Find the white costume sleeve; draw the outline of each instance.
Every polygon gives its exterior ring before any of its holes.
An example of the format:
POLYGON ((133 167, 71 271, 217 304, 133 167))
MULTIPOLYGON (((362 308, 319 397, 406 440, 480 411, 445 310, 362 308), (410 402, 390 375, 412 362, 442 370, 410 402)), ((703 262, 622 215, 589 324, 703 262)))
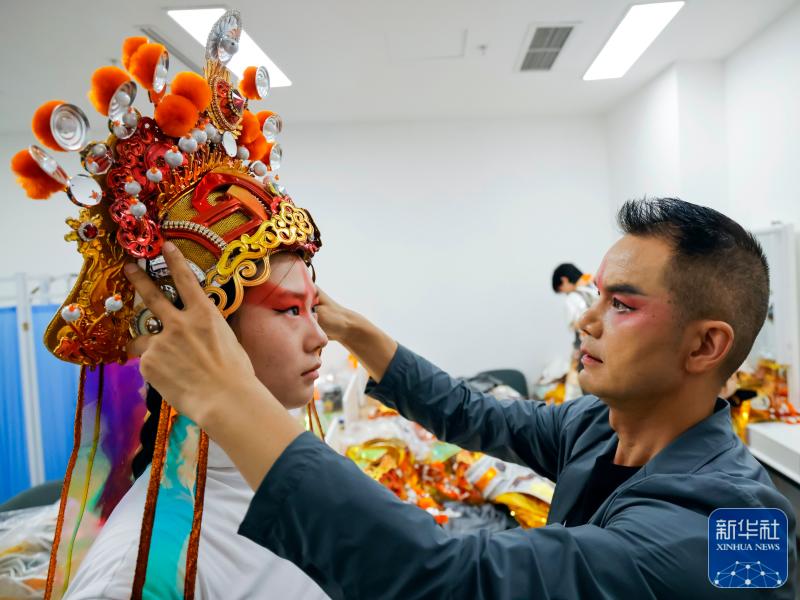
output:
MULTIPOLYGON (((198 568, 195 596, 196 600, 243 600, 255 598, 280 598, 310 600, 329 600, 327 596, 314 581, 294 565, 237 533, 254 493, 222 450, 213 441, 210 445, 203 519, 198 556, 198 568)), ((115 509, 87 554, 69 587, 63 600, 128 600, 131 593, 149 476, 149 468, 135 483, 115 509)))

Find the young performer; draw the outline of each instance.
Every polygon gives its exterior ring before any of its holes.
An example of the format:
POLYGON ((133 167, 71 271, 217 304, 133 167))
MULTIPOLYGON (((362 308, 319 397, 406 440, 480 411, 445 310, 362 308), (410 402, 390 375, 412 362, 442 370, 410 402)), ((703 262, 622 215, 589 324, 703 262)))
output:
MULTIPOLYGON (((286 408, 304 407, 312 397, 321 350, 328 340, 316 321, 317 292, 302 258, 290 252, 271 256, 271 274, 268 282, 246 290, 243 305, 228 319, 232 329, 247 352, 259 381, 271 389, 286 408)), ((198 555, 195 598, 211 600, 219 598, 241 599, 260 598, 328 598, 315 583, 293 564, 236 533, 253 495, 253 491, 221 448, 211 440, 209 448, 202 527, 198 555)), ((94 599, 127 600, 131 595, 150 470, 149 465, 114 510, 90 548, 67 591, 66 600, 89 600, 94 599)), ((156 440, 142 436, 144 448, 134 459, 134 464, 156 440)), ((155 536, 150 544, 158 544, 163 541, 155 536)))
MULTIPOLYGON (((137 297, 122 271, 127 262, 139 263, 167 302, 183 305, 161 251, 168 240, 181 249, 190 266, 195 285, 235 338, 253 355, 253 375, 280 395, 285 407, 299 407, 309 402, 324 337, 314 319, 315 291, 306 268, 322 243, 310 214, 295 205, 275 176, 283 154, 276 138, 283 126, 279 116, 269 111, 251 112, 248 104, 268 96, 269 72, 256 65, 247 69, 237 89, 226 65, 236 52, 243 24, 237 11, 228 11, 212 26, 206 47, 204 76, 187 71, 169 79, 167 49, 142 37, 127 38, 122 45, 122 68, 108 65, 93 72, 89 98, 95 109, 108 120, 109 138, 88 142, 89 119, 78 106, 60 101, 47 102, 35 112, 32 125, 39 143, 16 154, 11 163, 19 182, 31 198, 45 198, 62 189, 81 209, 78 218, 67 220, 85 262, 76 284, 45 334, 45 344, 57 357, 82 365, 75 429, 75 443, 66 474, 45 597, 182 598, 242 598, 272 596, 325 597, 319 588, 295 567, 234 534, 251 495, 223 451, 210 443, 195 422, 174 412, 168 392, 162 397, 140 377, 138 361, 128 361, 126 346, 133 337, 156 334, 163 323, 137 297), (49 152, 80 151, 84 173, 68 175, 49 152), (138 97, 153 104, 152 118, 140 112, 146 110, 138 97), (148 463, 152 465, 133 484, 133 471, 141 472, 148 463)), ((310 423, 318 423, 309 403, 310 423)))

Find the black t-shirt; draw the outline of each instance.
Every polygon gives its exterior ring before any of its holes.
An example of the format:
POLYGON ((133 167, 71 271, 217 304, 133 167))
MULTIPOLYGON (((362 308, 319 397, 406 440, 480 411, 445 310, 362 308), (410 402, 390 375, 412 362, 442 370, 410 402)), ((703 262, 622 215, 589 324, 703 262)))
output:
POLYGON ((613 464, 614 452, 609 455, 598 457, 582 495, 567 517, 566 526, 576 526, 586 524, 604 501, 621 485, 637 472, 642 467, 632 467, 613 464))

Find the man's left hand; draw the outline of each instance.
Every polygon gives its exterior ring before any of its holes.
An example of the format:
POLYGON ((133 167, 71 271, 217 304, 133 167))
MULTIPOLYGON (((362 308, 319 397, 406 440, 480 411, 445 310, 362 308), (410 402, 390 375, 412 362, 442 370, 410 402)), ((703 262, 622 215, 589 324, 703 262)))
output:
POLYGON ((203 291, 179 250, 170 242, 165 242, 163 250, 164 256, 184 306, 183 311, 173 306, 153 281, 135 264, 126 265, 125 273, 147 306, 162 323, 164 329, 157 334, 138 337, 130 342, 128 348, 129 356, 140 356, 140 370, 145 380, 156 388, 165 400, 177 410, 204 427, 229 391, 232 383, 244 383, 256 378, 249 358, 226 321, 203 291))

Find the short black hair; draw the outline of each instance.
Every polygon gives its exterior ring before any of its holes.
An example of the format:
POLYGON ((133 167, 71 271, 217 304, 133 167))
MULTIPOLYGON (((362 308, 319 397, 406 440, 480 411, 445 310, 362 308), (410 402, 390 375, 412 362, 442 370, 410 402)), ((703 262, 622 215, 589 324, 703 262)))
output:
POLYGON ((724 382, 745 361, 766 318, 769 301, 769 267, 762 248, 756 238, 735 221, 715 210, 673 198, 656 198, 628 201, 622 206, 617 215, 618 224, 625 234, 637 236, 656 236, 669 242, 674 250, 672 264, 665 275, 666 283, 685 322, 700 319, 713 319, 727 322, 734 331, 734 343, 722 365, 720 374, 724 382))
POLYGON ((573 284, 577 282, 583 275, 582 271, 573 264, 571 263, 562 263, 553 271, 552 278, 552 286, 554 292, 558 292, 560 287, 562 284, 562 277, 566 277, 573 284))

